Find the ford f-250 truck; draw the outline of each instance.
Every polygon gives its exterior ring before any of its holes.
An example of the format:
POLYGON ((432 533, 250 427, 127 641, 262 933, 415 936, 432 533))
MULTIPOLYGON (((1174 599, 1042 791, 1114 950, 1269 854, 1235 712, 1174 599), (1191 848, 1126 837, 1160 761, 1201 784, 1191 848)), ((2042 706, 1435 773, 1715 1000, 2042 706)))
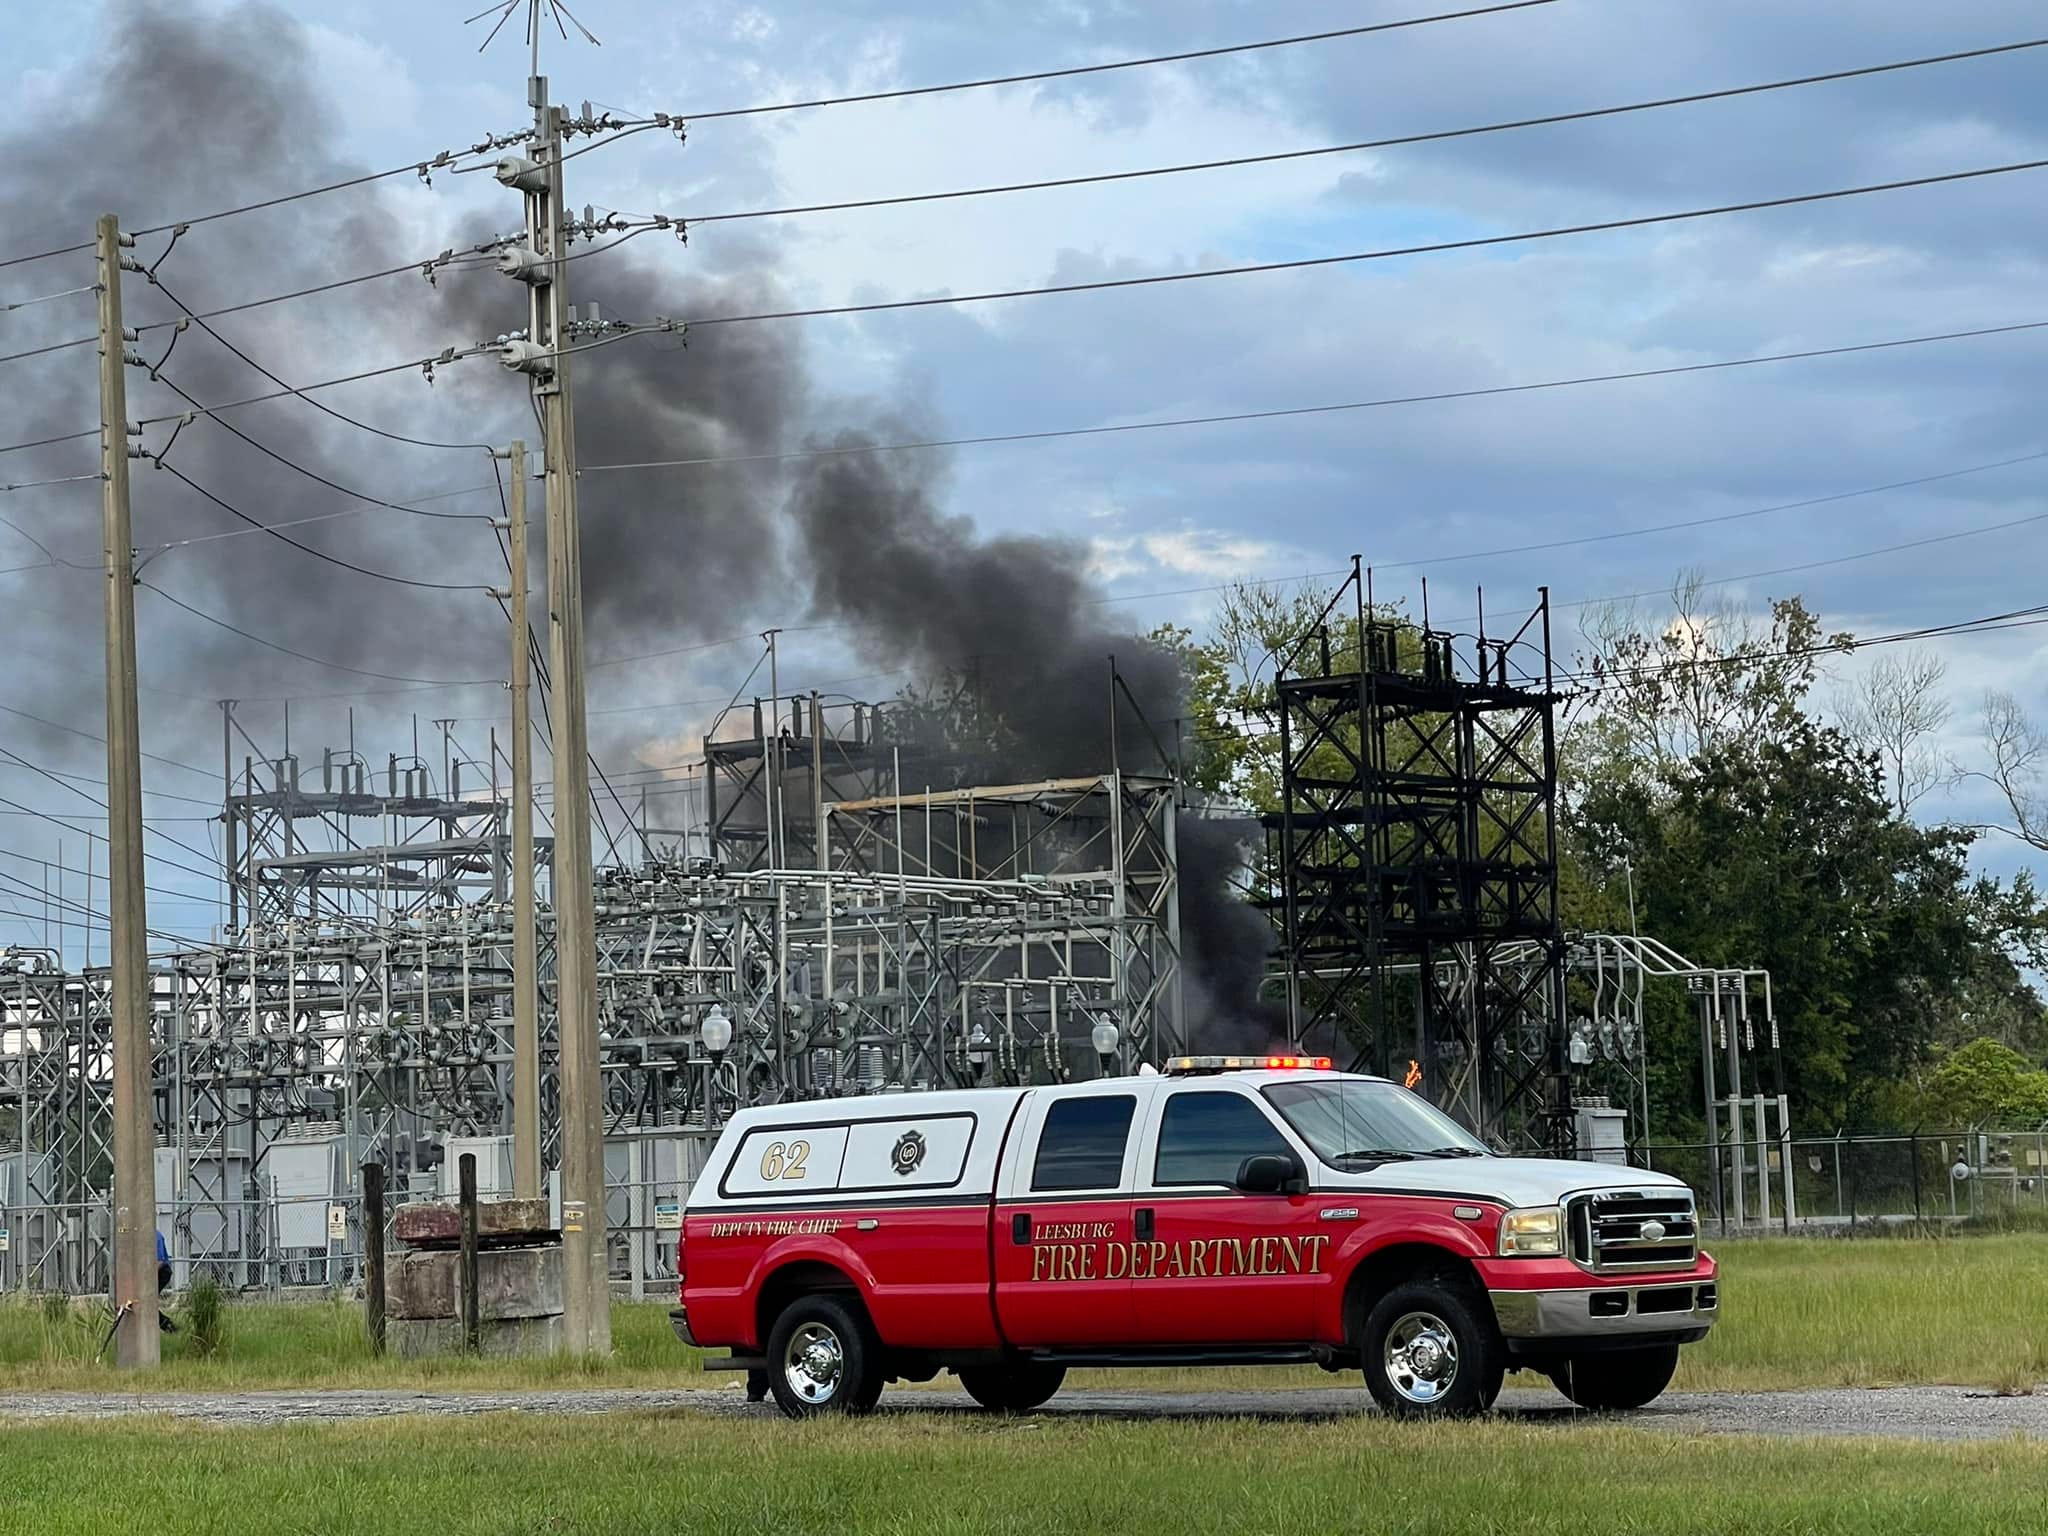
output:
POLYGON ((871 1410, 889 1380, 927 1381, 946 1369, 985 1407, 1024 1412, 1050 1399, 1070 1366, 1317 1363, 1332 1371, 1360 1367, 1373 1399, 1396 1416, 1465 1415, 1488 1408, 1510 1367, 1543 1371, 1586 1408, 1639 1408, 1669 1384, 1681 1345, 1705 1337, 1717 1314, 1717 1266, 1698 1246, 1693 1195, 1672 1177, 1600 1163, 1497 1156, 1448 1117, 1394 1082, 1329 1071, 1327 1058, 1177 1058, 1166 1072, 1047 1087, 975 1089, 795 1103, 740 1112, 729 1122, 686 1201, 673 1325, 685 1343, 731 1350, 708 1365, 759 1373, 789 1416, 871 1410))

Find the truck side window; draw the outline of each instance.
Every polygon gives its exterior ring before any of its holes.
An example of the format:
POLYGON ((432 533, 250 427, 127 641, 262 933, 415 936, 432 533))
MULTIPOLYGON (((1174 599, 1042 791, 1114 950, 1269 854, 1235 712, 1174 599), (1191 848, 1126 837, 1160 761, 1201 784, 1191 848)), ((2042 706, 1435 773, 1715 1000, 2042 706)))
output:
POLYGON ((1241 1161, 1250 1156, 1268 1153, 1291 1154, 1293 1150, 1259 1107, 1241 1095, 1227 1092, 1184 1091, 1173 1094, 1166 1102, 1161 1120, 1154 1174, 1155 1184, 1234 1184, 1241 1161))
POLYGON ((1115 1189, 1121 1182, 1123 1159, 1136 1104, 1133 1096, 1100 1095, 1061 1099, 1049 1107, 1041 1132, 1033 1172, 1033 1191, 1115 1189))

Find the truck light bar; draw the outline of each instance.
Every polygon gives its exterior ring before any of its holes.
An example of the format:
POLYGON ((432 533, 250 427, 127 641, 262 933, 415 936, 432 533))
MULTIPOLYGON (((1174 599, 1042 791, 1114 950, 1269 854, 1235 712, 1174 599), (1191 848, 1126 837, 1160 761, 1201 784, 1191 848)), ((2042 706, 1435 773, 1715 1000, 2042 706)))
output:
POLYGON ((1235 1070, 1331 1070, 1333 1065, 1332 1058, 1324 1056, 1269 1055, 1261 1056, 1207 1055, 1169 1058, 1165 1066, 1166 1075, 1193 1075, 1235 1070))

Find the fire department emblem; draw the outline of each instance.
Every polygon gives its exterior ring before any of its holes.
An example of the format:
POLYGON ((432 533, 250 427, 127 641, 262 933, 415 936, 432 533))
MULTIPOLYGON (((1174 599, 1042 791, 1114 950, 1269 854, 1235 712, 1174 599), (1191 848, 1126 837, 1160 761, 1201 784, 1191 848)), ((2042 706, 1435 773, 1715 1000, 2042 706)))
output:
POLYGON ((924 1159, 927 1148, 926 1140, 919 1131, 913 1129, 905 1132, 894 1145, 891 1160, 894 1171, 900 1176, 908 1177, 918 1169, 924 1159))

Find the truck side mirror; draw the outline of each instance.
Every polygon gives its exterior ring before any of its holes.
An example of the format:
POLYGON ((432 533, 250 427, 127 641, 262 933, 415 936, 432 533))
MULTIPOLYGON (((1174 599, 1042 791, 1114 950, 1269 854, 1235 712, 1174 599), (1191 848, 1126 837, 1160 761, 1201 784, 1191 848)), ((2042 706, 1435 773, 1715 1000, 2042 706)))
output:
POLYGON ((1266 1194, 1306 1192, 1306 1175, 1297 1159, 1290 1155, 1268 1153, 1248 1156, 1240 1164, 1236 1178, 1236 1186, 1241 1192, 1266 1194))

